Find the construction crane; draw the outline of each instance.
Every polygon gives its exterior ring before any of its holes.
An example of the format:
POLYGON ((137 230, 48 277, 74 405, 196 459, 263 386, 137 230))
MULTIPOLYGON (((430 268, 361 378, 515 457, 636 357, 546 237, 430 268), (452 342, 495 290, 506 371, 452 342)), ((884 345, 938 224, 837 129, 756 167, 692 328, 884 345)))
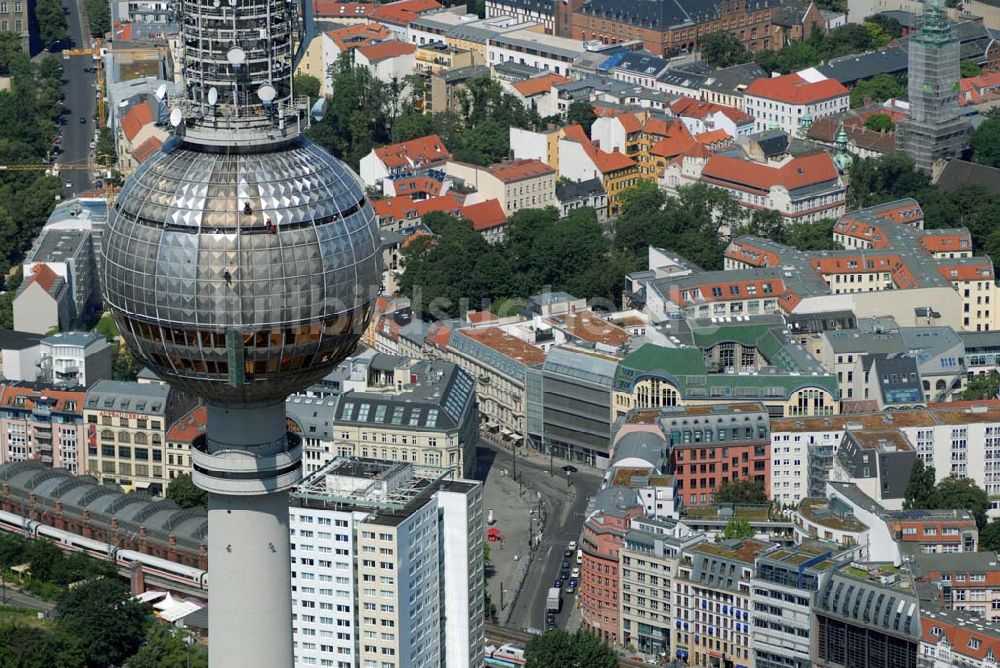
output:
POLYGON ((105 170, 102 175, 104 188, 104 195, 109 209, 112 207, 117 190, 111 182, 110 158, 102 157, 87 163, 54 163, 0 164, 0 173, 11 171, 24 171, 45 172, 49 175, 58 178, 62 171, 86 170, 93 172, 105 170))
POLYGON ((105 101, 104 78, 104 69, 102 47, 102 39, 96 37, 93 48, 87 49, 67 49, 62 52, 64 59, 68 59, 75 56, 91 56, 96 64, 98 112, 97 125, 98 129, 103 128, 105 121, 105 101))

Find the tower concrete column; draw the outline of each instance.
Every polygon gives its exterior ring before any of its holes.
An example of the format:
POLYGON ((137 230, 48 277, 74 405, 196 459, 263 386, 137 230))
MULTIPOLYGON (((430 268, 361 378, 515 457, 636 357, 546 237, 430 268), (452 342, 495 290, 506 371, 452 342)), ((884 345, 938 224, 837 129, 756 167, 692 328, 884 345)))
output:
POLYGON ((196 442, 192 451, 193 481, 208 493, 209 633, 209 661, 211 668, 289 668, 293 665, 288 510, 288 489, 301 479, 301 445, 298 437, 286 432, 284 401, 264 406, 230 407, 208 404, 207 434, 196 442))

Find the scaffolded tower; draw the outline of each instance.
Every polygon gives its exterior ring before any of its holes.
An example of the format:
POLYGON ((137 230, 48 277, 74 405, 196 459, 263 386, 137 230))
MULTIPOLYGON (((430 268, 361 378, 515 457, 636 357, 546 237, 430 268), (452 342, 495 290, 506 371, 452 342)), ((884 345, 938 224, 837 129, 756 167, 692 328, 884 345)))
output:
POLYGON ((952 25, 947 18, 939 0, 926 0, 921 27, 918 33, 911 38, 908 48, 908 93, 910 108, 909 118, 899 126, 899 146, 908 153, 919 169, 930 171, 936 161, 960 156, 963 150, 968 146, 970 127, 966 119, 961 117, 958 100, 960 75, 959 41, 952 25))
POLYGON ((106 302, 128 346, 140 360, 171 384, 203 398, 208 404, 208 429, 192 448, 193 480, 209 497, 210 663, 214 668, 291 668, 292 658, 288 490, 300 480, 301 440, 286 430, 284 401, 288 394, 320 379, 352 350, 369 319, 382 275, 377 223, 359 180, 346 166, 301 136, 309 121, 308 101, 295 98, 292 91, 294 6, 289 0, 187 0, 181 5, 185 99, 167 101, 175 134, 162 151, 141 165, 124 186, 111 212, 104 237, 103 284, 106 302))

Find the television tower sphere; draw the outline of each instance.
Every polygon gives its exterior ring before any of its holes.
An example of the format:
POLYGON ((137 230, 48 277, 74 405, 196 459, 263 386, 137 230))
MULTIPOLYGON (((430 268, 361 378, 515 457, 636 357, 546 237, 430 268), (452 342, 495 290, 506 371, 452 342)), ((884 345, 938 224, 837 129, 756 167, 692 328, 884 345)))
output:
POLYGON ((215 152, 175 139, 136 170, 118 196, 103 237, 105 299, 127 344, 138 358, 165 380, 213 403, 243 405, 283 401, 287 395, 318 380, 352 351, 367 322, 381 281, 380 241, 374 214, 357 177, 345 165, 300 136, 281 146, 261 150, 215 152))

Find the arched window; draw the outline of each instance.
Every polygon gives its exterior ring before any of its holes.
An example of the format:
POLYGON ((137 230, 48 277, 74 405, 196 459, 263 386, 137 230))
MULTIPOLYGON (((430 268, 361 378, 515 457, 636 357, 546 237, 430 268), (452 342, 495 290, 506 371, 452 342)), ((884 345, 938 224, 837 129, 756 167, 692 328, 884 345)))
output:
POLYGON ((942 379, 938 379, 936 383, 935 389, 938 390, 942 390, 946 389, 947 385, 946 381, 942 379))
POLYGON ((158 434, 153 434, 152 437, 152 444, 155 445, 161 445, 161 436, 158 434))
POLYGON ((145 445, 148 443, 148 439, 145 433, 140 432, 135 434, 134 443, 138 445, 145 445))
POLYGON ((125 431, 120 431, 118 435, 118 442, 127 444, 131 442, 131 438, 129 433, 125 431))
POLYGON ((101 440, 114 441, 114 433, 110 430, 102 430, 101 435, 101 440))

